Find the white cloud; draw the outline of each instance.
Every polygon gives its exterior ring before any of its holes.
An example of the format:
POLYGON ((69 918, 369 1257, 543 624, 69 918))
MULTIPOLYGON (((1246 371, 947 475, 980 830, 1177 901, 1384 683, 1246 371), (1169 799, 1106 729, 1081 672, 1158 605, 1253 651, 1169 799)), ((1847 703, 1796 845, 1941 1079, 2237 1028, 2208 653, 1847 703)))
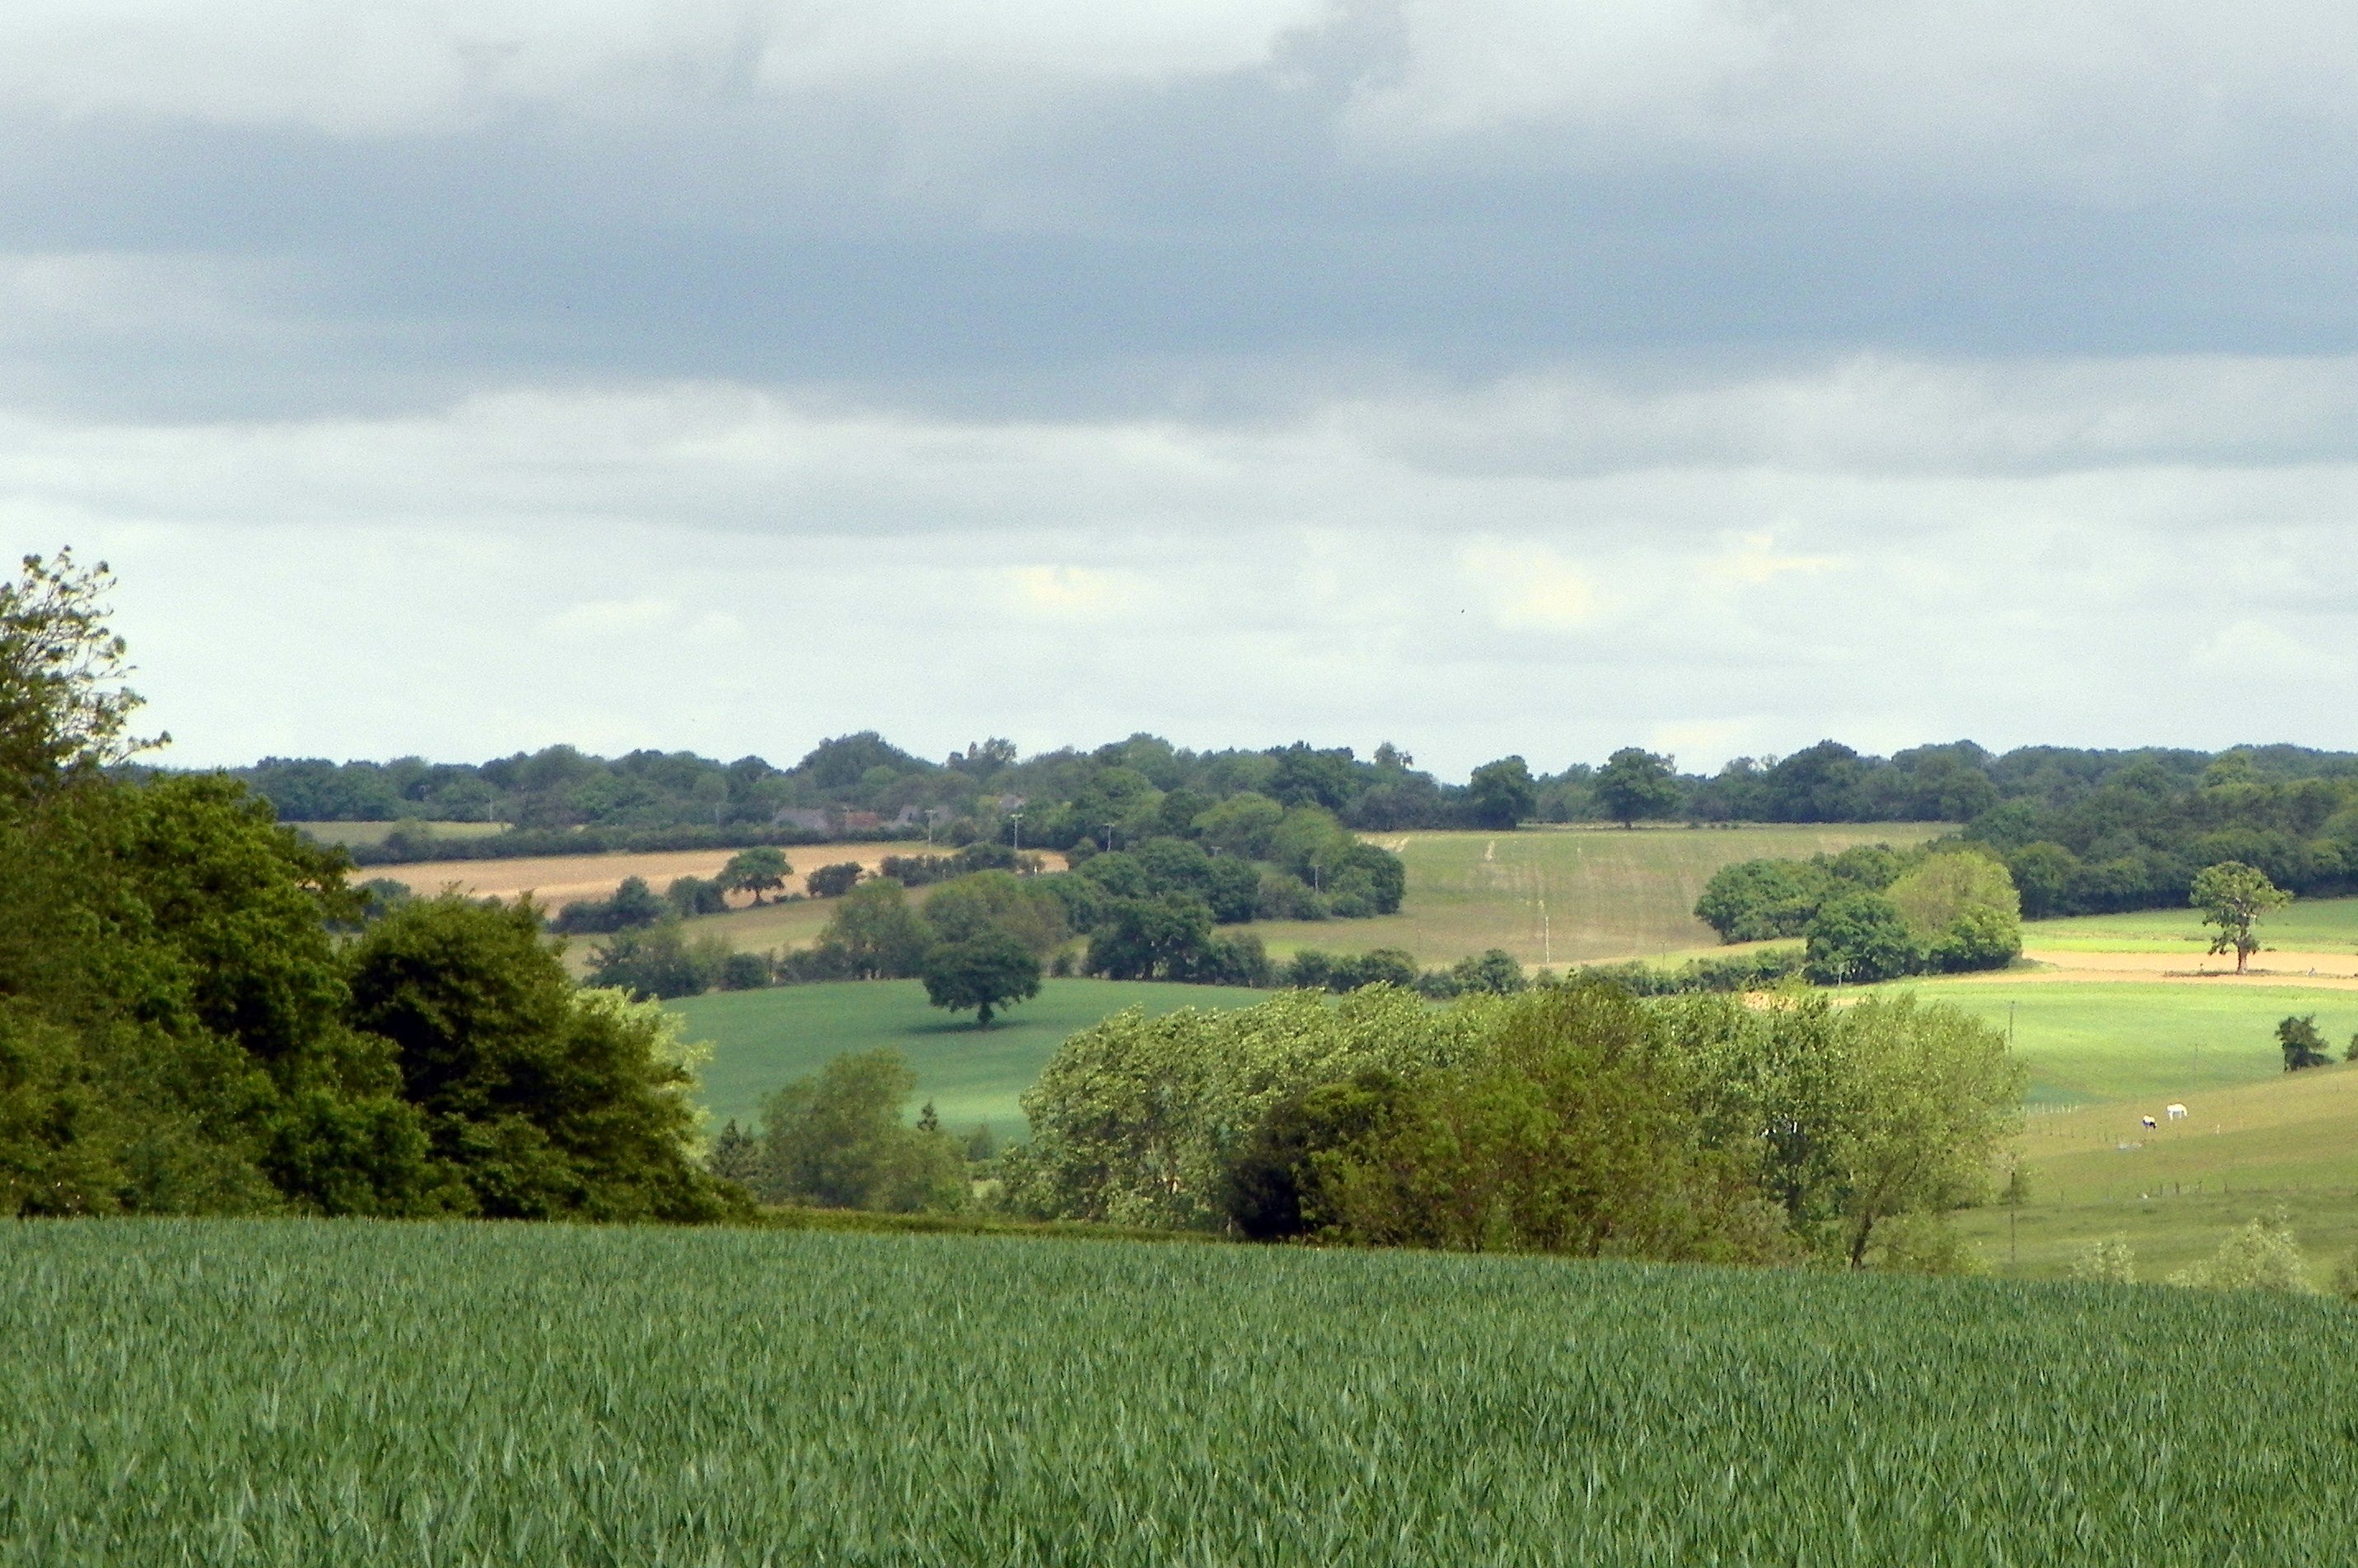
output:
POLYGON ((1470 588, 1488 603, 1494 622, 1505 630, 1562 632, 1582 629, 1595 620, 1597 596, 1587 575, 1550 547, 1487 540, 1465 546, 1458 554, 1458 567, 1470 588))
POLYGON ((293 753, 489 755, 557 740, 795 756, 823 734, 874 725, 928 752, 996 731, 1039 747, 1155 729, 1194 744, 1395 740, 1447 771, 1514 749, 1552 768, 1640 741, 1710 766, 1727 752, 1787 752, 1830 733, 1874 748, 1971 733, 1987 742, 2358 741, 2337 680, 2312 678, 2358 642, 2358 598, 2333 571, 2358 519, 2358 457, 2329 439, 2347 367, 2243 368, 1899 367, 1884 381, 1947 390, 1891 404, 1871 440, 1825 440, 1840 421, 1778 411, 1852 402, 1848 367, 1682 385, 1572 368, 1552 381, 1349 398, 1252 422, 961 419, 694 384, 511 391, 403 417, 146 426, 0 416, 0 535, 113 557, 144 687, 192 762, 293 753), (2248 455, 2252 386, 2275 387, 2287 427, 2315 429, 2278 460, 2248 455), (2006 464, 1949 427, 1961 415, 2017 434, 2006 464), (2111 388, 2136 382, 2160 415, 2121 420, 2111 388), (2237 649, 2305 678, 2253 682, 2237 649), (1593 433, 1574 461, 1561 452, 1564 429, 1593 433))
POLYGON ((446 130, 522 107, 557 106, 597 117, 745 93, 957 76, 1024 74, 1043 80, 1164 79, 1263 64, 1281 38, 1324 19, 1327 0, 1171 0, 1111 6, 1061 0, 15 0, 0 16, 0 97, 20 109, 37 105, 73 118, 116 114, 247 124, 301 124, 352 136, 446 130))

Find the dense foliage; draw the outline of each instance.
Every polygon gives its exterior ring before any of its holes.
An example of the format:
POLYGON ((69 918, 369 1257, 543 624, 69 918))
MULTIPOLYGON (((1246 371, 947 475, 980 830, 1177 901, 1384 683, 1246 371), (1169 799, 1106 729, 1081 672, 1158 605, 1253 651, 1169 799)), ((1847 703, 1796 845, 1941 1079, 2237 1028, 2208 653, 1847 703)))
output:
POLYGON ((1979 846, 1946 843, 1907 850, 1867 845, 1807 860, 1759 860, 1730 864, 1713 875, 1694 912, 1730 943, 1805 935, 1809 942, 1805 973, 1821 983, 1869 982, 1929 971, 1954 972, 2004 967, 2020 953, 2020 900, 2006 865, 1979 846))
POLYGON ((78 690, 120 671, 120 646, 103 631, 104 572, 67 575, 28 560, 24 580, 0 593, 0 720, 15 728, 0 778, 0 1214, 269 1212, 395 1215, 438 1213, 687 1219, 721 1214, 731 1199, 696 1165, 689 1057, 661 1011, 572 984, 532 911, 434 899, 374 909, 347 884, 344 858, 276 825, 269 806, 219 774, 126 781, 105 773, 135 699, 118 688, 78 690))
POLYGON ((1806 993, 1762 1008, 1714 996, 1647 1004, 1617 986, 1592 982, 1474 994, 1444 1011, 1395 986, 1359 989, 1335 1004, 1304 991, 1228 1013, 1120 1014, 1067 1039, 1022 1102, 1034 1137, 1005 1162, 1010 1201, 1042 1216, 1368 1243, 1670 1258, 1773 1259, 1795 1252, 1903 1267, 1942 1261, 1941 1216, 1978 1195, 1998 1144, 2017 1122, 2022 1075, 1996 1032, 1955 1009, 1899 997, 1838 1010, 1806 993))
POLYGON ((0 1568, 93 1568, 125 1563, 902 1563, 955 1568, 1135 1568, 1187 1563, 2036 1564, 2152 1568, 2345 1562, 2358 1531, 2358 1489, 2343 1484, 2358 1387, 2348 1309, 2316 1298, 1606 1264, 1425 1253, 622 1228, 135 1222, 116 1227, 16 1227, 0 1235, 0 1317, 32 1352, 0 1358, 0 1568))

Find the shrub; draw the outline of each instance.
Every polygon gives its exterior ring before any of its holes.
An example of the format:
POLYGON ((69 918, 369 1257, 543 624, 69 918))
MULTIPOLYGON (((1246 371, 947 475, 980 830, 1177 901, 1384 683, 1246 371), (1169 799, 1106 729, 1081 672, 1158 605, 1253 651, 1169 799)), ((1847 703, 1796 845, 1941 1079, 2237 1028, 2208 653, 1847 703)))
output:
POLYGON ((2112 1238, 2093 1240, 2070 1264, 2070 1278, 2079 1281, 2125 1284, 2135 1281, 2135 1257, 2133 1249, 2125 1238, 2112 1238))
POLYGON ((765 1201, 892 1212, 956 1208, 965 1205, 967 1190, 962 1151, 939 1130, 924 1130, 904 1126, 901 1116, 916 1079, 897 1052, 882 1050, 836 1056, 816 1076, 798 1078, 772 1095, 764 1103, 764 1147, 752 1185, 765 1201))
POLYGON ((2304 1260, 2285 1212, 2279 1210, 2268 1222, 2256 1218, 2226 1238, 2211 1259, 2171 1274, 2171 1284, 2222 1290, 2259 1290, 2298 1293, 2309 1289, 2304 1260))

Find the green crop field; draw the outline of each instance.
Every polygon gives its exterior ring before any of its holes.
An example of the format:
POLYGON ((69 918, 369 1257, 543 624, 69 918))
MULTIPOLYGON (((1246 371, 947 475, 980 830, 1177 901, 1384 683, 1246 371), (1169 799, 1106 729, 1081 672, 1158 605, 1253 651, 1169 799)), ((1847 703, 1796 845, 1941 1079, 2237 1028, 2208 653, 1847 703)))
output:
POLYGON ((2266 1080, 2281 1074, 2282 1057, 2273 1032, 2287 1014, 2316 1014, 2320 1029, 2339 1047, 2358 1027, 2358 992, 2292 986, 2117 981, 1996 980, 1905 981, 1890 989, 1915 989, 1928 999, 1953 1003, 2003 1028, 2011 1024, 2017 1050, 2030 1070, 2032 1105, 2063 1105, 2158 1094, 2178 1099, 2202 1090, 2266 1080))
POLYGON ((671 1003, 687 1021, 690 1037, 713 1042, 715 1055, 704 1071, 705 1102, 718 1122, 732 1117, 746 1124, 757 1118, 762 1098, 797 1076, 814 1073, 834 1055, 886 1045, 901 1052, 919 1076, 918 1098, 933 1099, 945 1124, 959 1131, 986 1121, 1003 1138, 1022 1136, 1026 1125, 1017 1102, 1063 1038, 1121 1009, 1138 1005, 1157 1015, 1184 1007, 1235 1008, 1265 999, 1265 992, 1204 986, 1048 979, 1037 999, 1015 1005, 986 1032, 974 1028, 971 1013, 954 1017, 929 1005, 917 981, 841 982, 709 994, 671 1003))
MULTIPOLYGON (((2027 947, 2070 951, 2179 952, 2199 957, 2206 951, 2211 935, 2193 909, 2147 911, 2027 923, 2023 935, 2027 947)), ((2256 929, 2266 946, 2253 961, 2266 967, 2266 947, 2292 952, 2341 954, 2358 951, 2358 898, 2303 899, 2262 917, 2256 929)))
POLYGON ((1767 825, 1724 828, 1526 828, 1512 833, 1433 832, 1364 836, 1400 853, 1408 871, 1408 892, 1401 914, 1364 920, 1255 924, 1272 953, 1283 957, 1303 946, 1350 953, 1385 946, 1403 948, 1430 967, 1498 946, 1530 964, 1563 965, 1607 958, 1652 957, 1713 947, 1717 936, 1693 915, 1693 907, 1714 871, 1731 862, 1763 857, 1801 858, 1865 843, 1912 844, 1948 830, 1943 824, 1887 823, 1857 825, 1767 825))
POLYGON ((2269 1564, 2345 1563, 2358 1533, 2358 1488, 2346 1483, 2358 1381, 2349 1309, 2322 1301, 2129 1289, 1571 1263, 1552 1260, 1091 1242, 473 1225, 114 1220, 24 1224, 0 1230, 0 1314, 20 1353, 0 1358, 0 1566, 872 1563, 1107 1568, 1173 1564, 2269 1564))
MULTIPOLYGON (((284 825, 320 842, 346 847, 381 844, 397 827, 427 831, 444 838, 489 837, 504 830, 505 823, 430 821, 405 819, 394 821, 341 821, 288 822, 284 825)), ((362 879, 377 873, 374 870, 362 870, 362 879)))

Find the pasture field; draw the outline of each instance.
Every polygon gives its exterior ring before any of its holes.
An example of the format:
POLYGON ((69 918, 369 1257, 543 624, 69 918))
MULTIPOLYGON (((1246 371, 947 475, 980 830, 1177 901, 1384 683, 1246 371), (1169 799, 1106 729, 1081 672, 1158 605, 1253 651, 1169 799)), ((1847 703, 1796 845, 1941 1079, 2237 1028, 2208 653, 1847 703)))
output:
POLYGON ((748 1125, 758 1117, 761 1100, 794 1077, 816 1072, 836 1054, 889 1046, 902 1053, 919 1077, 914 1106, 930 1097, 945 1126, 961 1133, 984 1121, 1004 1141, 1024 1137, 1027 1125, 1017 1102, 1065 1037, 1129 1006, 1159 1015, 1183 1007, 1231 1008, 1264 1000, 1269 992, 1166 983, 1049 979, 1037 998, 1013 1006, 984 1032, 974 1027, 971 1013, 954 1017, 928 1004, 921 983, 914 980, 835 982, 735 992, 716 992, 668 1003, 687 1020, 690 1038, 713 1042, 714 1056, 703 1070, 705 1103, 717 1127, 731 1117, 748 1125))
MULTIPOLYGON (((2181 910, 2154 910, 2025 923, 2024 940, 2027 948, 2056 951, 2182 953, 2192 958, 2204 957, 2212 935, 2191 908, 2181 910)), ((2358 898, 2300 899, 2261 918, 2256 928, 2265 946, 2250 960, 2254 967, 2268 968, 2270 950, 2348 956, 2358 952, 2358 898)), ((2216 961, 2232 967, 2232 955, 2216 961)))
POLYGON ((2346 1484, 2358 1380, 2351 1311, 2329 1301, 2136 1289, 1574 1263, 1556 1260, 974 1238, 472 1225, 128 1220, 29 1223, 0 1230, 0 1314, 32 1354, 0 1357, 0 1566, 110 1564, 871 1563, 1115 1568, 1170 1564, 2245 1564, 2343 1563, 2358 1532, 2358 1488, 2346 1484))
POLYGON ((2273 1031, 2288 1014, 2311 1014, 2337 1052, 2358 1026, 2358 992, 2283 985, 2119 981, 2044 981, 2029 978, 1910 979, 1890 986, 1957 1006, 2004 1029, 2011 1022, 2017 1052, 2031 1071, 2029 1103, 2035 1107, 2076 1104, 2158 1095, 2181 1101, 2197 1093, 2280 1077, 2283 1059, 2273 1031))
POLYGON ((1728 863, 1763 857, 1801 858, 1866 843, 1914 844, 1950 829, 1943 824, 1759 825, 1725 828, 1527 827, 1514 832, 1425 832, 1362 836, 1401 855, 1408 872, 1407 892, 1401 914, 1364 920, 1254 923, 1272 954, 1282 957, 1305 946, 1339 953, 1402 947, 1429 968, 1498 946, 1530 965, 1554 965, 1715 950, 1716 934, 1693 917, 1693 907, 1713 873, 1728 863))
POLYGON ((2235 1087, 2088 1106, 2031 1117, 2020 1150, 2029 1196, 2017 1216, 1985 1209, 1962 1217, 1962 1226, 1997 1267, 2027 1277, 2061 1276, 2093 1239, 2119 1236, 2136 1248, 2141 1277, 2155 1280, 2211 1252, 2229 1229, 2283 1207, 2319 1275, 2358 1246, 2358 1069, 2339 1065, 2235 1087), (2190 1116, 2173 1123, 2164 1113, 2171 1097, 2182 1099, 2190 1116), (2143 1128, 2145 1115, 2157 1117, 2157 1128, 2143 1128))
POLYGON ((381 844, 397 827, 423 828, 443 838, 478 838, 493 836, 506 827, 503 823, 427 821, 408 819, 390 821, 291 821, 281 823, 321 843, 348 847, 381 844))

